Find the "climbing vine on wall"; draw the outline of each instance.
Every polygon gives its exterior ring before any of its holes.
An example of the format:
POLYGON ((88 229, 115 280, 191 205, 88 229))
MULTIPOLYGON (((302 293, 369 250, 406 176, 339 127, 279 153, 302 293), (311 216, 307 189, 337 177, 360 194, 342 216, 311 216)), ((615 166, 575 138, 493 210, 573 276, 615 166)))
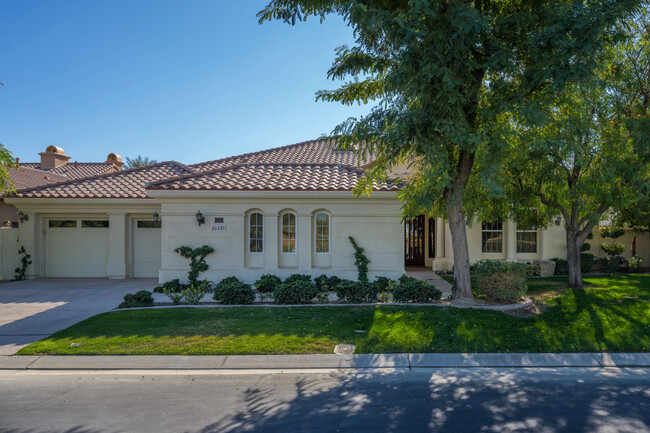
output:
POLYGON ((198 277, 200 273, 208 270, 209 266, 205 260, 206 256, 214 252, 214 248, 206 245, 193 249, 191 247, 181 246, 173 251, 190 260, 190 270, 188 273, 189 286, 196 285, 198 281, 198 277))
POLYGON ((358 281, 368 283, 368 265, 370 261, 366 256, 363 248, 359 247, 355 240, 352 236, 349 236, 349 239, 354 249, 355 265, 358 270, 358 281))
POLYGON ((26 253, 25 247, 22 245, 18 252, 22 256, 20 260, 22 266, 15 268, 15 280, 17 281, 25 279, 26 271, 29 265, 32 264, 31 255, 26 253))

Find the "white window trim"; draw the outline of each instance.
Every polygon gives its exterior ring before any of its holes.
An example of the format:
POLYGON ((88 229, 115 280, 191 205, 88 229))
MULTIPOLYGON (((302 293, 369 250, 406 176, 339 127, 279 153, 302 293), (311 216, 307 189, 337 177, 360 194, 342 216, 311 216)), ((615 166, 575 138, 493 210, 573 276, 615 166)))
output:
POLYGON ((298 250, 298 217, 296 213, 292 212, 285 212, 280 215, 280 254, 297 254, 298 250), (293 252, 287 252, 283 251, 283 240, 284 240, 283 236, 284 232, 283 227, 283 222, 284 216, 289 214, 294 216, 295 236, 294 243, 295 243, 293 252))
POLYGON ((265 216, 262 212, 253 211, 248 216, 248 236, 247 242, 248 248, 248 254, 259 255, 264 254, 265 244, 264 234, 265 230, 265 216), (262 216, 262 251, 256 252, 251 251, 251 236, 250 238, 251 230, 251 219, 254 214, 258 214, 262 216))
POLYGON ((317 254, 326 255, 331 254, 331 222, 332 216, 327 212, 321 211, 314 214, 314 253, 317 254), (327 240, 328 244, 328 252, 317 252, 317 234, 318 227, 317 222, 317 218, 319 214, 323 214, 328 217, 327 222, 328 220, 327 228, 328 226, 328 236, 327 240))

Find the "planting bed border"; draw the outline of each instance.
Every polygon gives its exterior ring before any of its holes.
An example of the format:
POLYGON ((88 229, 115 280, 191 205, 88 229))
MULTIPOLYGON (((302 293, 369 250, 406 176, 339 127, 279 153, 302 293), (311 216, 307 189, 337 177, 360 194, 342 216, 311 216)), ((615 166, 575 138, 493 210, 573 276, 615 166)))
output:
POLYGON ((499 311, 510 311, 528 307, 533 304, 531 298, 526 298, 520 302, 515 304, 495 305, 466 304, 449 301, 426 303, 404 303, 392 302, 388 303, 384 302, 370 303, 337 303, 327 304, 323 303, 301 304, 246 304, 234 305, 212 304, 205 304, 193 305, 189 304, 173 305, 159 305, 150 307, 116 308, 109 312, 140 310, 161 309, 186 308, 230 308, 251 307, 255 308, 262 307, 282 308, 303 307, 354 307, 387 306, 447 307, 481 309, 499 311))

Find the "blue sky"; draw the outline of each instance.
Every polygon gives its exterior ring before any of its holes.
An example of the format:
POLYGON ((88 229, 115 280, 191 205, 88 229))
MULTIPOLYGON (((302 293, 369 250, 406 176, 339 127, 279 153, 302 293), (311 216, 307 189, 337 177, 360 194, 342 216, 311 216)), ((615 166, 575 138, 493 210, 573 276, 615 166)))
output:
POLYGON ((336 87, 337 83, 327 80, 326 71, 333 61, 335 47, 353 42, 353 34, 338 17, 331 17, 322 24, 316 19, 292 26, 279 22, 257 24, 256 12, 266 5, 267 1, 194 0, 190 1, 0 1, 1 48, 0 54, 0 142, 24 162, 35 161, 47 145, 54 144, 63 148, 72 161, 103 161, 110 151, 125 156, 145 155, 158 160, 174 160, 191 163, 308 140, 330 132, 342 120, 368 112, 369 106, 347 106, 315 101, 316 90, 336 87))

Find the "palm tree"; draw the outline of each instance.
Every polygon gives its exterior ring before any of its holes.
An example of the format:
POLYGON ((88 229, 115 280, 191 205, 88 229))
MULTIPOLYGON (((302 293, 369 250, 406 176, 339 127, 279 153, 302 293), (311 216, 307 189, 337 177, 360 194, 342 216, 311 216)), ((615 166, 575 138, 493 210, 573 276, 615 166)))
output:
POLYGON ((129 169, 130 168, 140 167, 157 163, 157 161, 149 158, 138 155, 138 156, 132 159, 133 158, 126 157, 126 159, 125 168, 129 169))

